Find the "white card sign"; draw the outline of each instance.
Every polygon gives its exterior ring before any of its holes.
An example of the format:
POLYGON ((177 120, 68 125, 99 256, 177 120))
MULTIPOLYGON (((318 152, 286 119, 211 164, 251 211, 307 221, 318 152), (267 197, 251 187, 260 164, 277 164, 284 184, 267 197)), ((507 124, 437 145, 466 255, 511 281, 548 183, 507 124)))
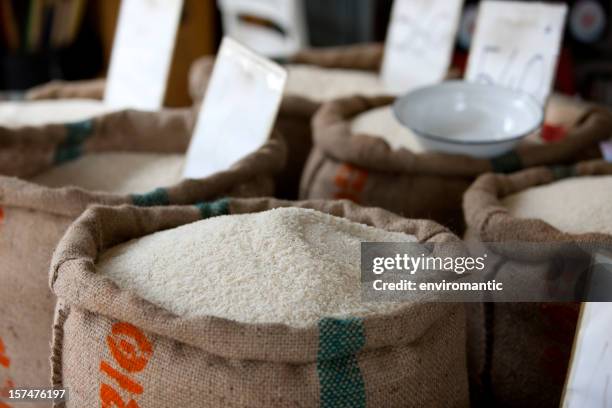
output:
POLYGON ((554 79, 567 9, 565 4, 550 4, 507 1, 484 1, 480 3, 475 32, 470 52, 466 74, 466 80, 499 85, 527 92, 544 105, 550 93, 554 79))
POLYGON ((612 303, 600 302, 592 303, 584 303, 577 333, 568 382, 567 381, 562 407, 567 408, 598 407, 609 407, 612 403, 612 303))
POLYGON ((287 71, 279 65, 257 54, 227 36, 222 42, 204 100, 200 110, 188 152, 183 177, 188 178, 198 178, 208 176, 216 172, 226 170, 243 157, 253 152, 263 145, 270 134, 277 115, 287 77, 287 71))
POLYGON ((136 108, 146 110, 157 110, 162 106, 179 23, 184 0, 122 0, 113 46, 104 100, 107 105, 116 108, 136 108))
POLYGON ((295 54, 307 45, 307 32, 304 0, 218 0, 218 5, 222 12, 224 33, 249 47, 260 54, 272 58, 287 58, 295 54), (254 24, 254 20, 260 22, 254 24))
POLYGON ((385 50, 381 73, 382 80, 389 92, 396 94, 402 93, 416 87, 437 83, 445 78, 449 68, 462 8, 463 0, 395 0, 393 5, 392 14, 385 45, 385 50))
POLYGON ((612 303, 604 301, 610 300, 612 290, 612 252, 603 250, 595 255, 589 281, 589 298, 597 302, 583 303, 579 322, 576 333, 569 372, 566 382, 562 404, 563 408, 604 407, 612 407, 612 303))

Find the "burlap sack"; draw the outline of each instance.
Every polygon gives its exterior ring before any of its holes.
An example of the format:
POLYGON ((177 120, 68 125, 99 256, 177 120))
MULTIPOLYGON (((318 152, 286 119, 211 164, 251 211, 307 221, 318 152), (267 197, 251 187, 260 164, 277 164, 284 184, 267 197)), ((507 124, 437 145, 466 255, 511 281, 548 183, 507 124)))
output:
POLYGON ((462 232, 461 196, 476 176, 488 172, 510 172, 528 167, 551 164, 570 163, 580 158, 600 157, 598 142, 612 137, 612 116, 608 111, 593 109, 585 112, 568 132, 568 136, 555 143, 543 143, 527 139, 514 151, 491 160, 431 152, 415 153, 406 149, 392 150, 382 138, 374 135, 352 133, 350 123, 354 117, 369 110, 388 105, 394 101, 393 97, 368 97, 356 96, 331 101, 320 108, 313 120, 314 147, 306 165, 301 181, 300 198, 347 198, 364 205, 378 206, 411 218, 425 218, 434 220, 458 232, 462 232))
MULTIPOLYGON (((284 95, 275 126, 286 140, 288 148, 287 168, 279 175, 277 182, 277 197, 294 199, 298 197, 300 177, 312 146, 311 130, 310 121, 321 103, 296 95, 284 95)), ((380 68, 384 46, 380 44, 361 44, 351 46, 310 49, 303 50, 290 59, 289 63, 316 65, 320 67, 376 71, 380 68)), ((214 57, 204 57, 193 63, 190 71, 189 86, 190 94, 195 103, 199 103, 204 96, 214 63, 214 57)))
POLYGON ((89 407, 118 401, 148 408, 175 406, 190 407, 465 407, 468 403, 463 308, 447 303, 410 303, 395 312, 362 318, 323 318, 314 326, 298 328, 277 324, 246 324, 215 317, 186 318, 177 316, 119 287, 96 271, 95 261, 102 251, 121 242, 217 215, 253 213, 273 208, 292 206, 310 208, 389 230, 413 234, 422 242, 454 242, 458 239, 444 228, 430 221, 404 219, 381 209, 360 207, 347 201, 313 201, 295 202, 264 199, 227 199, 191 206, 143 209, 131 206, 92 208, 70 227, 57 249, 50 274, 51 285, 59 300, 54 329, 53 355, 54 387, 70 389, 69 407, 89 407))
MULTIPOLYGON (((486 303, 470 305, 468 316, 468 350, 473 394, 480 393, 479 404, 483 406, 518 407, 555 407, 559 406, 570 357, 579 307, 574 303, 486 303)), ((495 251, 490 243, 513 243, 517 242, 556 243, 564 242, 612 244, 612 236, 600 233, 584 234, 570 234, 559 230, 542 220, 512 217, 500 201, 505 197, 535 186, 547 184, 566 177, 612 174, 612 164, 601 161, 580 162, 574 166, 538 167, 521 171, 510 175, 488 174, 479 177, 465 194, 463 203, 467 225, 466 240, 484 242, 490 252, 495 251)), ((527 257, 521 254, 503 253, 507 260, 496 272, 496 276, 511 276, 518 279, 528 279, 531 285, 540 285, 545 282, 549 263, 541 262, 545 255, 531 254, 527 257)))
POLYGON ((50 188, 34 184, 26 179, 53 166, 88 152, 119 151, 170 153, 184 152, 189 144, 192 118, 187 110, 152 113, 133 111, 118 112, 80 123, 65 125, 51 125, 38 128, 0 129, 0 175, 0 205, 0 338, 10 359, 10 366, 4 372, 0 366, 0 387, 8 377, 17 386, 41 387, 49 385, 50 373, 48 360, 53 310, 55 301, 48 287, 46 276, 50 264, 52 251, 70 223, 92 204, 120 205, 128 203, 143 206, 192 203, 227 195, 252 197, 273 194, 273 175, 283 167, 285 158, 285 148, 277 133, 259 150, 241 160, 230 169, 202 179, 185 180, 173 186, 162 186, 147 194, 122 195, 89 191, 74 187, 50 188))

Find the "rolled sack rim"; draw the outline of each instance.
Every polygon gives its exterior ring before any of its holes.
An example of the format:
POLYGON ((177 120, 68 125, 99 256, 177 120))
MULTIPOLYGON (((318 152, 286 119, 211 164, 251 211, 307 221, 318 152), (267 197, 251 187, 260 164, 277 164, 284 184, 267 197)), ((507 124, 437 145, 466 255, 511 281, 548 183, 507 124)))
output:
POLYGON ((385 172, 399 172, 411 174, 472 178, 491 171, 507 173, 534 166, 564 163, 576 156, 579 152, 609 138, 612 134, 612 112, 598 107, 588 107, 568 132, 566 137, 556 143, 520 145, 513 151, 492 159, 475 158, 465 155, 441 153, 432 151, 415 153, 405 148, 394 150, 380 135, 364 133, 353 133, 351 129, 351 121, 358 115, 373 109, 393 104, 395 97, 388 95, 370 96, 356 95, 325 102, 312 119, 314 147, 338 162, 346 162, 358 167, 385 172))
MULTIPOLYGON (((284 169, 287 158, 287 149, 283 136, 274 128, 263 146, 239 160, 228 169, 203 178, 195 179, 184 179, 171 186, 161 186, 144 194, 121 194, 86 190, 79 187, 69 186, 56 188, 43 186, 21 178, 0 175, 0 206, 15 207, 74 217, 82 213, 88 206, 95 204, 118 205, 122 204, 153 205, 186 204, 205 199, 211 199, 227 194, 233 189, 253 182, 259 177, 272 177, 284 169)), ((148 146, 160 139, 169 139, 167 134, 152 135, 148 133, 134 138, 133 142, 125 141, 126 148, 104 141, 112 138, 112 126, 108 124, 133 115, 147 115, 156 113, 127 110, 100 116, 93 119, 73 124, 18 128, 10 130, 0 127, 0 136, 7 131, 12 137, 0 144, 3 148, 12 149, 25 156, 26 161, 35 151, 41 161, 38 171, 78 158, 85 152, 120 151, 159 153, 169 153, 187 152, 190 135, 187 129, 183 139, 169 144, 163 141, 163 148, 152 149, 148 146), (16 132, 23 132, 27 138, 20 140, 16 132), (44 140, 47 132, 53 136, 52 140, 44 140), (87 148, 90 143, 94 144, 92 148, 87 148), (71 126, 78 130, 73 132, 71 126)), ((177 110, 175 119, 180 120, 192 114, 190 110, 177 110)))
POLYGON ((485 243, 488 247, 513 259, 536 260, 550 256, 539 247, 536 253, 517 254, 509 249, 505 252, 503 243, 563 243, 612 245, 612 235, 597 233, 572 234, 564 232, 541 219, 514 217, 500 202, 506 197, 533 187, 549 184, 562 179, 585 176, 612 175, 612 164, 603 160, 590 160, 567 166, 544 166, 531 168, 507 175, 490 173, 482 175, 468 188, 463 198, 463 206, 467 227, 474 230, 479 240, 485 243))

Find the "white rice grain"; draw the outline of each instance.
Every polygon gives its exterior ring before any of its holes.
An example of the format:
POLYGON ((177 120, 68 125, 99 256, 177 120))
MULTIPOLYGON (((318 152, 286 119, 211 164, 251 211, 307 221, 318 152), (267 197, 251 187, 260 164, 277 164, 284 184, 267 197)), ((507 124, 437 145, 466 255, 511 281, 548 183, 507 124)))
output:
POLYGON ((355 117, 351 123, 351 130, 353 134, 364 133, 373 136, 379 136, 389 144, 392 149, 396 149, 404 148, 416 153, 423 152, 424 150, 418 139, 411 130, 403 126, 394 116, 391 106, 384 106, 363 113, 355 117))
POLYGON ((18 102, 0 102, 0 126, 10 127, 31 126, 38 126, 50 124, 58 124, 74 122, 89 119, 112 111, 113 109, 104 104, 102 101, 83 99, 68 99, 66 100, 49 100, 18 102))
POLYGON ((285 94, 296 95, 310 99, 314 101, 323 102, 338 98, 352 96, 357 94, 369 96, 389 94, 379 77, 378 73, 358 70, 324 68, 306 65, 288 65, 288 78, 285 90, 285 94))
POLYGON ((160 154, 114 152, 110 153, 89 153, 77 159, 54 167, 48 171, 38 175, 31 179, 32 182, 54 188, 69 186, 73 186, 92 191, 110 192, 119 194, 144 193, 159 187, 166 187, 174 184, 181 180, 184 156, 179 154, 160 154))
POLYGON ((368 241, 416 242, 414 236, 382 230, 312 210, 295 208, 281 208, 258 213, 216 217, 160 232, 119 245, 102 254, 97 265, 97 269, 122 287, 180 316, 215 316, 249 323, 282 323, 297 327, 308 326, 325 316, 359 316, 398 308, 400 303, 361 302, 360 267, 360 242, 368 241))
POLYGON ((579 177, 566 179, 542 186, 533 187, 505 198, 502 203, 514 217, 541 219, 564 232, 576 234, 597 232, 601 233, 612 234, 612 176, 593 176, 589 177, 579 177))

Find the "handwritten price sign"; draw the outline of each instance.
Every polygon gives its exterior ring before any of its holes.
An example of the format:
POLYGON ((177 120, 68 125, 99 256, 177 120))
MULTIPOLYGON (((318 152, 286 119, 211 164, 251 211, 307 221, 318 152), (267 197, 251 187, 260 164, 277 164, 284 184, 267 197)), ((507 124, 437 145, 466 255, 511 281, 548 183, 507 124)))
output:
POLYGON ((385 54, 381 72, 383 81, 390 92, 396 94, 401 93, 413 88, 438 82, 445 78, 449 66, 462 6, 463 0, 395 0, 393 7, 391 20, 385 46, 385 54))
POLYGON ((466 74, 467 80, 490 84, 495 84, 529 93, 544 105, 550 93, 554 78, 567 10, 567 5, 500 1, 486 1, 481 3, 466 74))

